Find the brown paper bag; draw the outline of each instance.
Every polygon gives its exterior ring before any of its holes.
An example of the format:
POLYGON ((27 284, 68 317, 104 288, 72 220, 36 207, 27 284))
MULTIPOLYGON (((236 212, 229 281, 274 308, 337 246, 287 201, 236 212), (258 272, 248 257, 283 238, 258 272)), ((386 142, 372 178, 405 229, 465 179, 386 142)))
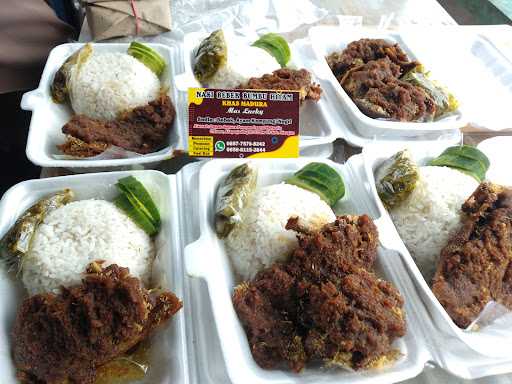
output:
POLYGON ((153 35, 163 33, 171 30, 171 21, 170 4, 169 0, 82 0, 85 7, 87 20, 94 40, 101 40, 116 37, 132 35, 137 36, 153 35))

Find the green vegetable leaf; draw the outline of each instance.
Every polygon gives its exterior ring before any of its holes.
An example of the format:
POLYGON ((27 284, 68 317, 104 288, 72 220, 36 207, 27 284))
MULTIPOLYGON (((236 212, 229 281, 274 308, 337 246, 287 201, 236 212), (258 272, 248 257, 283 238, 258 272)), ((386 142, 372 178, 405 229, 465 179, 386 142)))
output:
POLYGON ((267 33, 259 38, 259 39, 251 45, 263 49, 273 56, 276 60, 282 67, 286 67, 291 58, 291 52, 288 44, 286 40, 281 36, 275 33, 267 33))
POLYGON ((342 179, 336 170, 324 163, 314 162, 307 165, 298 171, 292 176, 286 180, 286 183, 294 185, 315 193, 318 195, 331 206, 333 206, 345 195, 345 187, 342 179))

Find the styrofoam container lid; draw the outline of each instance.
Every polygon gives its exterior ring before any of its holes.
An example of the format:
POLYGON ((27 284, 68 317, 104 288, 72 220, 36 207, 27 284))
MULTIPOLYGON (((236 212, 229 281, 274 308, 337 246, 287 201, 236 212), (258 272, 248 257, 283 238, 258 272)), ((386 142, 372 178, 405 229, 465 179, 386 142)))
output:
MULTIPOLYGON (((74 116, 70 104, 57 104, 51 99, 50 87, 55 74, 68 57, 85 44, 78 43, 70 43, 56 46, 49 54, 38 88, 24 94, 21 103, 23 109, 32 111, 32 115, 27 142, 26 153, 30 161, 37 165, 44 167, 89 168, 101 169, 139 164, 155 163, 172 157, 174 150, 185 148, 187 129, 184 125, 183 109, 178 103, 178 92, 174 84, 175 73, 180 71, 182 64, 179 46, 169 46, 158 44, 145 43, 162 55, 167 64, 166 68, 160 78, 163 87, 169 87, 168 93, 176 109, 176 115, 167 140, 167 147, 154 153, 127 158, 111 159, 58 159, 53 156, 62 154, 55 145, 62 144, 65 140, 65 136, 62 132, 62 127, 74 116)), ((119 52, 126 53, 129 43, 92 43, 95 52, 103 53, 108 52, 119 52)))
POLYGON ((497 136, 483 141, 476 146, 486 154, 490 161, 490 166, 486 176, 489 180, 495 183, 510 186, 512 186, 512 172, 510 168, 512 161, 512 156, 511 152, 512 144, 512 136, 497 136))

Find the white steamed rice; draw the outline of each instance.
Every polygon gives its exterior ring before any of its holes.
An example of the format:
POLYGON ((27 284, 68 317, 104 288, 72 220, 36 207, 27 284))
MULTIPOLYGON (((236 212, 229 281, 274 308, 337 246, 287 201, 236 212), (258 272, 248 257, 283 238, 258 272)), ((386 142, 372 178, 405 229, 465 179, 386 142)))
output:
POLYGON ((272 72, 280 68, 280 66, 273 56, 261 48, 249 46, 243 41, 235 37, 226 36, 227 51, 228 53, 227 64, 219 69, 211 79, 209 79, 206 85, 211 88, 223 88, 230 89, 238 87, 241 84, 246 84, 251 77, 259 77, 272 72))
POLYGON ((237 224, 226 239, 226 249, 237 273, 244 280, 251 279, 259 271, 277 261, 284 260, 297 245, 296 232, 284 229, 289 217, 298 216, 301 224, 318 231, 324 224, 335 221, 335 216, 331 208, 317 195, 311 192, 295 186, 283 183, 268 186, 257 189, 252 196, 250 201, 241 213, 241 223, 237 224))
POLYGON ((26 257, 22 266, 22 280, 29 293, 33 294, 51 291, 58 293, 60 285, 67 286, 79 283, 88 264, 96 260, 105 260, 104 266, 115 264, 129 268, 131 274, 142 279, 147 284, 150 278, 151 266, 155 251, 152 241, 148 235, 141 229, 125 214, 112 203, 102 200, 83 200, 70 203, 50 213, 36 231, 34 235, 31 251, 26 257))
POLYGON ((70 78, 70 97, 73 110, 77 114, 83 114, 89 117, 104 120, 114 120, 119 113, 136 107, 145 105, 157 97, 161 87, 158 77, 147 67, 138 60, 127 54, 115 52, 117 53, 93 53, 86 62, 81 65, 72 67, 70 78))
POLYGON ((459 171, 446 167, 425 166, 419 168, 420 177, 416 187, 403 203, 391 210, 391 216, 400 235, 427 282, 433 277, 441 251, 447 243, 449 239, 460 226, 460 220, 461 206, 477 187, 478 183, 474 178, 459 171))

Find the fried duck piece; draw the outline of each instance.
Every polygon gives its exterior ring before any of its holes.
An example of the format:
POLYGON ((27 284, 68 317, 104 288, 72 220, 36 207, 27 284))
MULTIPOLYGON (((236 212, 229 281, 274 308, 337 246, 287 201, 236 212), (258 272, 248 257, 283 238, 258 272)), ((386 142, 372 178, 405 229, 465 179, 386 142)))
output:
POLYGON ((387 58, 371 61, 365 64, 353 68, 345 74, 340 83, 351 98, 363 98, 367 93, 369 89, 380 88, 391 82, 396 80, 400 73, 400 67, 392 62, 387 58))
POLYGON ((371 88, 362 99, 353 99, 359 109, 368 116, 376 118, 383 117, 401 121, 416 121, 421 122, 432 121, 436 113, 436 106, 432 98, 421 88, 400 80, 391 81, 381 88, 371 88))
POLYGON ((294 300, 294 294, 297 282, 292 276, 288 274, 283 265, 276 264, 260 272, 252 282, 242 284, 235 288, 233 296, 233 304, 240 320, 246 332, 253 357, 262 368, 269 369, 278 367, 285 363, 291 370, 298 372, 303 369, 307 360, 301 335, 297 332, 296 313, 298 301, 294 300))
POLYGON ((336 285, 331 282, 316 284, 303 283, 298 287, 305 294, 300 299, 304 304, 304 313, 299 322, 300 326, 306 328, 313 325, 307 332, 304 338, 306 354, 311 361, 324 360, 330 365, 339 365, 356 369, 381 367, 393 361, 398 352, 391 346, 394 340, 405 335, 406 331, 405 317, 402 309, 403 299, 397 289, 390 283, 379 279, 372 273, 360 268, 347 275, 336 285))
POLYGON ((383 58, 389 58, 392 62, 400 67, 400 72, 404 73, 415 67, 419 63, 410 61, 406 53, 400 48, 398 44, 393 44, 382 39, 359 39, 361 40, 351 42, 342 52, 334 52, 326 58, 327 62, 339 82, 347 71, 354 67, 376 60, 383 58))
POLYGON ((254 359, 262 368, 275 368, 285 364, 292 370, 298 372, 309 362, 323 362, 358 369, 384 365, 397 355, 391 345, 395 339, 405 334, 406 326, 402 310, 403 300, 399 292, 389 283, 379 279, 365 268, 371 268, 375 259, 378 239, 377 229, 367 216, 342 216, 316 233, 304 232, 296 218, 289 220, 288 227, 299 230, 299 245, 286 263, 274 263, 268 268, 259 272, 251 282, 242 284, 236 288, 233 297, 234 306, 245 329, 254 359))
POLYGON ((457 325, 462 328, 469 326, 477 317, 487 303, 492 300, 502 304, 512 309, 512 189, 483 182, 462 206, 463 215, 461 228, 453 237, 442 251, 439 263, 433 280, 432 289, 437 298, 457 325))
POLYGON ((317 102, 321 96, 322 90, 318 84, 312 82, 311 74, 305 69, 300 69, 298 70, 286 68, 282 68, 275 71, 271 74, 266 74, 259 78, 250 78, 247 84, 243 84, 238 87, 241 89, 257 89, 280 90, 291 90, 301 92, 299 97, 301 103, 306 99, 310 99, 317 102))
POLYGON ((378 118, 389 118, 401 121, 430 121, 435 117, 436 107, 432 98, 421 88, 400 80, 396 77, 400 74, 400 67, 387 58, 384 58, 355 67, 348 71, 343 77, 340 83, 362 112, 371 117, 378 118))
POLYGON ((377 256, 378 236, 377 228, 371 219, 367 215, 355 216, 348 215, 337 217, 335 221, 324 226, 321 231, 311 232, 300 226, 300 220, 296 218, 290 218, 285 228, 298 232, 299 247, 294 251, 293 260, 290 265, 299 267, 297 273, 304 274, 317 282, 328 280, 336 281, 342 275, 355 267, 361 267, 371 271, 377 256))
POLYGON ((98 145, 102 143, 118 146, 127 150, 143 154, 151 153, 163 147, 176 114, 171 99, 166 95, 162 94, 155 100, 144 106, 138 107, 111 121, 106 121, 90 118, 84 115, 75 115, 62 129, 63 133, 79 139, 90 146, 89 150, 82 145, 79 149, 74 142, 57 146, 63 153, 74 156, 85 156, 98 154, 98 145))
POLYGON ((62 287, 60 295, 50 293, 35 295, 25 300, 18 312, 13 331, 14 348, 13 355, 20 381, 26 383, 45 383, 49 384, 74 383, 88 384, 94 382, 97 367, 128 351, 151 333, 170 319, 183 305, 171 291, 153 295, 143 287, 138 279, 129 275, 129 270, 113 264, 103 269, 96 263, 92 263, 88 268, 82 284, 67 288, 62 287))

